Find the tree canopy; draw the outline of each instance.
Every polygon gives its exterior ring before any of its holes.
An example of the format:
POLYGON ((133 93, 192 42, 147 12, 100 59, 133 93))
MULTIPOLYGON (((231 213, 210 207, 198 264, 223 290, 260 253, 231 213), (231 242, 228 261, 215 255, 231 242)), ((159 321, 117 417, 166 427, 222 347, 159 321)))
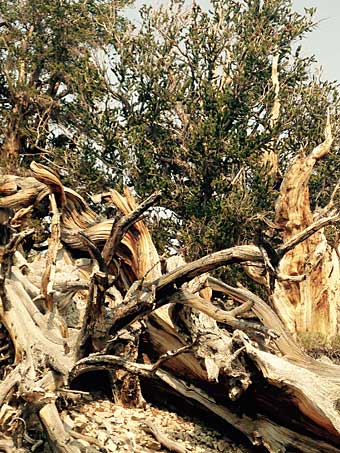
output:
POLYGON ((126 183, 143 197, 157 187, 162 190, 162 205, 174 215, 162 220, 168 226, 158 239, 166 246, 168 240, 175 237, 191 257, 253 239, 257 227, 263 228, 263 219, 274 222, 274 207, 282 177, 294 157, 310 150, 322 140, 327 108, 331 113, 335 149, 314 171, 311 184, 313 204, 325 204, 339 175, 339 155, 337 147, 338 90, 334 83, 324 82, 312 74, 314 58, 302 56, 300 40, 313 29, 313 9, 306 10, 305 16, 294 12, 290 0, 213 1, 208 12, 195 3, 189 7, 177 0, 159 8, 142 7, 140 23, 135 24, 118 12, 117 1, 35 2, 2 2, 0 13, 3 20, 1 31, 1 135, 3 156, 22 155, 26 164, 33 154, 62 170, 65 180, 87 193, 110 186, 121 187, 126 183))
POLYGON ((74 164, 70 155, 73 148, 81 149, 84 138, 91 137, 91 130, 87 119, 93 115, 104 96, 103 85, 97 61, 109 43, 112 31, 119 26, 120 20, 117 10, 119 2, 100 0, 54 1, 24 0, 22 1, 2 1, 0 7, 0 69, 0 138, 2 145, 2 164, 7 166, 11 163, 26 166, 35 155, 46 161, 50 160, 57 165, 61 163, 67 172, 72 172, 74 164))

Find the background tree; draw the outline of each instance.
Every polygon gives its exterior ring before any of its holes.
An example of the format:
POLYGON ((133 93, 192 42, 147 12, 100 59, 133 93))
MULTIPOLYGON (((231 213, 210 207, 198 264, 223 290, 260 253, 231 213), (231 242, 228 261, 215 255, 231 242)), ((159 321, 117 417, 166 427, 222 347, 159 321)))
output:
POLYGON ((77 154, 91 136, 91 128, 88 122, 103 100, 105 93, 97 63, 102 57, 114 31, 122 23, 117 11, 125 2, 101 0, 54 1, 24 0, 19 2, 15 1, 1 1, 0 8, 0 136, 2 164, 6 166, 20 162, 24 166, 34 157, 53 162, 64 167, 67 173, 72 175, 77 167, 77 154))
MULTIPOLYGON (((313 28, 312 9, 302 16, 294 12, 289 0, 212 2, 211 11, 205 12, 197 5, 187 9, 180 0, 171 2, 168 7, 141 9, 141 25, 135 26, 116 12, 125 4, 109 1, 35 2, 2 2, 0 6, 1 28, 0 81, 1 151, 5 166, 22 155, 23 167, 37 156, 60 169, 67 182, 88 193, 112 185, 118 188, 127 183, 143 197, 157 187, 163 190, 163 205, 174 213, 172 219, 162 220, 168 226, 158 239, 165 246, 175 235, 189 256, 193 257, 252 239, 262 217, 274 220, 273 208, 283 174, 292 158, 303 148, 312 147, 322 139, 326 110, 329 105, 336 119, 338 102, 336 86, 310 77, 313 58, 302 58, 296 42, 313 28), (273 83, 273 58, 278 62, 279 86, 273 83)), ((339 156, 333 152, 317 169, 312 179, 313 203, 323 204, 328 200, 339 166, 339 156)))
MULTIPOLYGON (((252 239, 261 218, 274 219, 274 205, 283 174, 294 157, 303 149, 312 148, 322 140, 327 107, 337 119, 338 96, 335 84, 323 82, 312 75, 313 57, 302 57, 297 42, 313 28, 312 9, 302 16, 294 12, 290 0, 272 0, 264 2, 253 0, 232 2, 220 0, 212 2, 210 11, 203 11, 196 3, 190 8, 184 7, 182 2, 172 1, 168 7, 141 9, 141 27, 130 26, 126 33, 115 35, 114 50, 108 81, 109 88, 115 92, 115 103, 103 114, 97 127, 98 133, 105 131, 106 143, 99 151, 101 158, 112 170, 115 182, 125 180, 140 194, 150 193, 155 187, 163 190, 163 204, 177 215, 177 222, 168 224, 168 237, 173 237, 175 232, 181 244, 185 244, 188 255, 193 257, 252 239), (273 78, 273 61, 280 77, 276 84, 273 78)), ((339 173, 339 156, 334 151, 313 174, 313 203, 326 201, 339 173)))

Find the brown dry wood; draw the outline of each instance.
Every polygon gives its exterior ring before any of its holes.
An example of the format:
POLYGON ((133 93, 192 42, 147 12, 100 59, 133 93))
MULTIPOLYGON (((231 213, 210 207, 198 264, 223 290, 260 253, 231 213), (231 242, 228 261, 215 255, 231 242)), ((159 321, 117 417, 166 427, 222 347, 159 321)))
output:
POLYGON ((37 198, 43 199, 42 198, 48 195, 49 191, 45 184, 41 183, 34 178, 30 177, 25 178, 15 177, 16 184, 17 190, 9 195, 3 196, 0 197, 0 207, 6 207, 15 209, 19 209, 28 207, 34 204, 37 198))
POLYGON ((286 253, 295 248, 294 247, 307 239, 312 235, 327 226, 333 224, 340 222, 340 214, 335 210, 331 211, 326 217, 322 217, 318 219, 310 225, 308 226, 302 231, 298 233, 288 240, 278 248, 278 252, 281 259, 286 253))
POLYGON ((97 261, 99 269, 99 271, 104 273, 108 273, 108 268, 102 255, 102 254, 98 248, 94 243, 85 233, 80 231, 78 234, 80 238, 89 252, 90 255, 93 260, 97 261))
POLYGON ((10 302, 7 297, 5 286, 6 280, 10 275, 12 265, 13 257, 18 246, 25 238, 33 234, 35 230, 29 229, 15 235, 10 241, 10 242, 3 247, 0 247, 0 299, 4 310, 6 311, 10 309, 10 302))
POLYGON ((12 400, 21 399, 28 405, 37 407, 51 445, 52 451, 60 453, 72 452, 76 453, 81 451, 70 444, 72 438, 65 433, 56 408, 53 402, 55 398, 55 389, 66 384, 68 373, 74 363, 72 356, 65 351, 65 341, 59 329, 49 322, 49 317, 43 316, 38 310, 25 288, 31 286, 26 282, 27 276, 18 271, 14 275, 10 271, 5 283, 6 296, 10 302, 10 310, 0 309, 0 318, 13 342, 15 350, 15 358, 16 366, 0 384, 0 402, 10 404, 12 400))
POLYGON ((55 197, 54 193, 49 194, 52 215, 51 226, 51 233, 49 241, 47 256, 46 269, 42 278, 41 285, 41 294, 45 297, 46 305, 46 309, 50 312, 52 312, 54 308, 53 296, 54 290, 53 291, 55 273, 56 265, 56 261, 58 249, 60 245, 60 216, 55 197))
MULTIPOLYGON (((91 350, 91 346, 93 347, 93 340, 96 333, 96 324, 98 321, 98 316, 103 308, 103 291, 97 288, 96 281, 96 272, 91 277, 84 315, 82 321, 82 325, 78 336, 76 345, 75 350, 75 356, 77 360, 84 357, 87 348, 91 350)), ((104 279, 106 276, 104 273, 104 279)))
POLYGON ((183 284, 204 273, 209 272, 219 267, 234 264, 240 264, 248 261, 257 262, 263 262, 263 257, 258 247, 251 245, 245 245, 241 246, 237 246, 219 251, 203 257, 195 261, 183 265, 154 281, 152 285, 156 288, 157 294, 165 293, 170 290, 173 285, 179 287, 183 284))
POLYGON ((278 350, 288 358, 305 363, 310 357, 303 353, 293 338, 285 329, 283 324, 271 307, 258 296, 245 288, 235 288, 213 277, 209 276, 206 283, 214 290, 225 294, 242 303, 252 302, 252 307, 251 308, 263 325, 272 330, 276 333, 275 343, 277 344, 278 350))
POLYGON ((65 191, 60 179, 59 175, 50 168, 36 162, 32 162, 30 167, 36 179, 40 182, 44 184, 49 187, 50 193, 54 194, 57 202, 58 207, 61 208, 66 204, 66 198, 65 191))
POLYGON ((282 258, 279 264, 279 272, 284 275, 305 275, 305 279, 299 282, 293 283, 282 281, 277 281, 272 295, 272 302, 277 313, 287 329, 294 333, 312 332, 323 335, 328 338, 334 337, 338 331, 338 306, 340 299, 340 288, 337 284, 340 278, 340 261, 336 251, 327 243, 327 239, 321 226, 339 221, 339 213, 332 212, 334 194, 326 209, 312 211, 309 193, 309 180, 318 161, 330 153, 333 141, 330 117, 328 113, 325 128, 325 140, 307 154, 302 149, 285 173, 276 205, 276 217, 275 222, 280 228, 284 244, 281 251, 282 258))
POLYGON ((232 297, 237 301, 245 303, 248 301, 252 302, 252 310, 263 325, 273 330, 276 334, 276 338, 273 339, 277 346, 278 351, 284 356, 286 360, 304 368, 309 369, 319 375, 321 379, 326 379, 337 385, 340 385, 340 367, 331 363, 322 362, 314 359, 302 351, 301 347, 297 344, 292 335, 286 330, 284 325, 272 308, 258 296, 245 288, 235 288, 213 277, 208 277, 207 284, 216 291, 224 293, 232 297))
POLYGON ((112 325, 111 333, 113 333, 150 313, 152 311, 168 303, 166 298, 183 284, 202 274, 210 271, 222 266, 231 264, 240 263, 251 260, 260 262, 263 261, 263 257, 258 247, 252 246, 239 246, 220 251, 183 265, 151 282, 140 282, 131 297, 125 298, 124 302, 116 308, 112 325))
MULTIPOLYGON (((160 196, 160 192, 156 192, 129 213, 116 222, 113 222, 110 234, 101 253, 98 248, 90 238, 81 231, 79 236, 89 251, 93 259, 97 261, 99 268, 99 272, 94 273, 91 279, 85 315, 83 319, 81 332, 78 338, 77 347, 77 355, 78 359, 83 357, 86 346, 96 335, 96 327, 102 325, 103 306, 105 299, 105 292, 113 284, 113 278, 108 279, 108 271, 118 247, 129 228, 141 219, 142 214, 158 200, 160 196)), ((129 356, 133 357, 132 350, 138 355, 135 345, 131 344, 125 349, 129 350, 129 356)))
POLYGON ((9 453, 25 453, 25 450, 20 448, 21 449, 16 448, 14 442, 11 438, 4 436, 0 433, 0 449, 2 452, 9 453))
MULTIPOLYGON (((187 290, 181 289, 172 294, 166 298, 166 303, 178 303, 187 305, 207 315, 216 321, 229 326, 235 329, 245 330, 243 331, 255 330, 255 329, 266 334, 270 334, 271 332, 263 326, 261 325, 248 322, 241 319, 237 319, 236 317, 250 309, 252 304, 247 303, 246 307, 242 306, 241 308, 235 309, 237 311, 225 311, 215 306, 199 296, 194 294, 187 290)), ((271 334, 275 337, 275 333, 271 334)))
POLYGON ((85 312, 82 321, 82 326, 79 333, 76 346, 76 357, 78 359, 84 356, 87 348, 93 347, 95 341, 97 326, 102 324, 102 320, 105 300, 105 293, 109 286, 108 269, 100 251, 96 246, 84 233, 80 232, 79 236, 87 248, 92 258, 97 261, 99 267, 99 271, 94 270, 90 280, 89 288, 85 312))
MULTIPOLYGON (((154 370, 154 365, 148 365, 130 362, 120 357, 109 355, 99 355, 93 355, 78 362, 72 373, 75 377, 90 370, 92 371, 106 369, 109 367, 123 367, 130 372, 152 379, 159 379, 186 399, 196 402, 241 431, 254 445, 263 446, 271 453, 289 452, 290 448, 296 451, 303 453, 307 451, 313 453, 318 453, 321 451, 325 453, 336 453, 340 451, 337 447, 323 440, 304 435, 293 431, 278 424, 264 416, 258 414, 255 418, 245 415, 239 416, 227 407, 218 403, 215 398, 192 383, 188 383, 174 376, 172 372, 161 369, 154 370)), ((339 444, 339 436, 332 438, 332 441, 339 444)), ((253 348, 248 340, 244 336, 243 339, 248 346, 253 348)), ((325 431, 320 430, 320 435, 325 431)))
POLYGON ((57 409, 54 403, 50 402, 42 407, 39 412, 39 416, 42 423, 46 430, 48 436, 49 442, 50 447, 53 453, 81 453, 82 450, 77 446, 75 444, 73 438, 65 429, 63 424, 61 420, 57 409))

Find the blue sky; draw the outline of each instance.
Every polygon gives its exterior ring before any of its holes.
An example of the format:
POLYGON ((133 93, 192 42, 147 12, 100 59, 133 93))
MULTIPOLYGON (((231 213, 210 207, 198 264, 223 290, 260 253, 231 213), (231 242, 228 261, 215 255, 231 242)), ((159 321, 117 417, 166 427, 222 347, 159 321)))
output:
MULTIPOLYGON (((303 13, 305 7, 317 7, 317 13, 315 17, 318 24, 315 30, 305 38, 302 45, 304 50, 304 55, 315 55, 318 62, 315 69, 319 71, 320 67, 322 79, 335 80, 340 81, 340 0, 293 0, 293 6, 296 11, 303 13)), ((144 3, 155 5, 160 5, 165 0, 137 0, 135 4, 137 8, 144 3)), ((209 5, 209 0, 195 0, 204 5, 209 5)), ((136 12, 130 9, 130 16, 136 17, 136 12)))

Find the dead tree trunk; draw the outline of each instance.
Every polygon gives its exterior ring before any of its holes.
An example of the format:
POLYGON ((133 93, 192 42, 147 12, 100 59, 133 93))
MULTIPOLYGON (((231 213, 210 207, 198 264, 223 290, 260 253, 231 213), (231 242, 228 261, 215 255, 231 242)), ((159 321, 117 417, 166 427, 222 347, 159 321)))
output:
POLYGON ((327 337, 334 337, 338 332, 338 307, 340 303, 340 275, 339 244, 330 245, 327 241, 324 229, 319 227, 339 220, 339 214, 334 210, 333 196, 327 208, 311 210, 309 194, 309 180, 315 165, 317 161, 330 152, 332 142, 331 125, 328 117, 325 133, 325 141, 306 156, 302 150, 285 175, 276 208, 276 223, 282 230, 282 238, 285 245, 309 229, 315 227, 312 235, 299 242, 282 257, 278 266, 279 273, 288 276, 301 276, 301 280, 294 282, 287 280, 277 281, 272 298, 275 310, 285 325, 292 333, 309 332, 319 333, 327 337))
MULTIPOLYGON (((11 221, 12 239, 1 248, 0 318, 14 346, 15 354, 13 362, 6 365, 0 385, 1 444, 28 451, 24 438, 17 435, 24 425, 19 421, 27 415, 27 406, 39 420, 53 452, 77 452, 82 450, 58 417, 58 401, 74 380, 91 371, 108 370, 115 399, 126 404, 142 404, 139 376, 146 382, 155 381, 166 391, 173 392, 197 407, 196 415, 201 410, 213 413, 245 435, 253 444, 263 446, 268 452, 340 452, 340 366, 314 360, 302 351, 287 328, 289 318, 278 307, 279 289, 284 290, 283 307, 301 277, 300 267, 295 274, 287 264, 295 255, 296 247, 310 247, 326 221, 310 218, 303 228, 293 230, 276 252, 281 260, 278 269, 271 264, 265 245, 245 245, 223 250, 187 264, 180 258, 160 259, 141 215, 158 200, 158 193, 138 205, 127 190, 124 197, 113 190, 96 198, 103 202, 107 199, 117 207, 116 219, 101 221, 76 192, 62 186, 59 176, 39 164, 32 164, 34 178, 5 177, 0 183, 0 207, 15 209, 15 215, 11 221), (259 280, 251 265, 261 266, 269 286, 274 276, 273 300, 277 314, 266 301, 244 288, 234 288, 208 275, 216 268, 235 264, 243 266, 259 280), (27 229, 33 211, 45 204, 53 215, 47 255, 36 254, 28 263, 20 251, 20 243, 34 231, 27 229), (230 311, 219 304, 215 297, 223 293, 240 305, 230 311)), ((332 213, 327 222, 337 222, 338 214, 332 213)), ((286 203, 284 185, 280 205, 286 203)))

